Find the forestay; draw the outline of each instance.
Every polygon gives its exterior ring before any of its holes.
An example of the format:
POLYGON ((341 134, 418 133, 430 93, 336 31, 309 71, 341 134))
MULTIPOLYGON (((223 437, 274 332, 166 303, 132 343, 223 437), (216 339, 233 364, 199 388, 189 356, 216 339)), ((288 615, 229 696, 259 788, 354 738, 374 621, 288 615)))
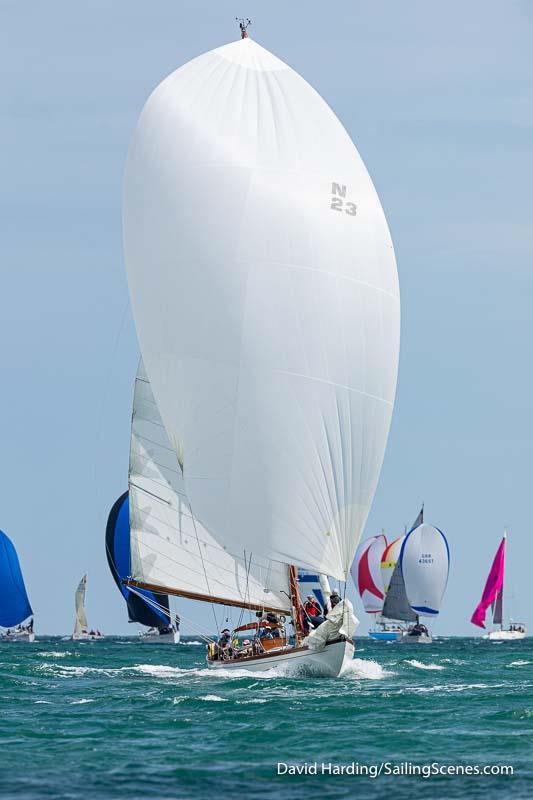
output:
MULTIPOLYGON (((183 490, 206 529, 232 552, 247 552, 346 580, 374 496, 389 431, 396 386, 400 317, 399 288, 393 248, 383 210, 366 168, 342 124, 314 89, 287 65, 248 38, 201 55, 171 74, 153 93, 143 110, 127 159, 124 199, 124 236, 126 264, 136 327, 146 368, 172 446, 183 464, 183 490)), ((168 552, 142 561, 153 578, 173 582, 182 567, 159 534, 157 548, 168 552)), ((162 525, 170 525, 162 501, 142 496, 147 524, 156 508, 162 525)), ((192 537, 188 505, 180 502, 179 517, 188 537, 192 537)))
POLYGON ((288 566, 277 563, 269 563, 247 552, 240 557, 233 556, 220 545, 191 514, 180 466, 174 449, 171 445, 160 417, 149 383, 141 361, 135 383, 131 437, 129 487, 131 552, 131 578, 145 587, 197 599, 256 609, 269 608, 285 612, 290 611, 288 566))

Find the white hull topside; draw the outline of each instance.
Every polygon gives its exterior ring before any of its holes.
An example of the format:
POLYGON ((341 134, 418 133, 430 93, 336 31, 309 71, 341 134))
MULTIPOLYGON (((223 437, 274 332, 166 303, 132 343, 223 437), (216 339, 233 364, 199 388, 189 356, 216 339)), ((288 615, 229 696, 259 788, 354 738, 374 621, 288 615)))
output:
POLYGON ((210 669, 237 669, 261 672, 277 668, 283 668, 310 671, 315 674, 331 677, 338 677, 342 672, 345 664, 353 659, 354 651, 353 642, 345 640, 327 643, 325 647, 318 650, 313 650, 307 647, 289 648, 268 654, 245 659, 239 659, 228 661, 207 661, 210 669))
POLYGON ((172 631, 174 632, 164 634, 143 632, 139 633, 139 640, 144 644, 179 644, 180 640, 180 631, 172 631))
POLYGON ((85 633, 74 633, 72 636, 72 640, 77 641, 99 641, 105 639, 104 635, 100 634, 100 635, 85 633))
POLYGON ((487 639, 495 641, 516 640, 523 639, 526 635, 525 631, 497 630, 495 631, 491 631, 483 636, 483 639, 487 639))
POLYGON ((31 643, 35 641, 35 632, 19 632, 17 633, 13 633, 9 635, 3 634, 0 637, 0 641, 5 642, 27 642, 31 643))

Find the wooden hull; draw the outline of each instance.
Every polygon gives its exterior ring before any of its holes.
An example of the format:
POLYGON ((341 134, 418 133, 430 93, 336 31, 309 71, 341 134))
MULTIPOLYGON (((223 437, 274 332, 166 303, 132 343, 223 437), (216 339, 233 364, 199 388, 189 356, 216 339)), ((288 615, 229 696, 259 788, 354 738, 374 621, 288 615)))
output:
POLYGON ((208 661, 208 668, 213 669, 256 671, 260 672, 275 669, 284 669, 307 672, 330 677, 338 677, 343 670, 345 664, 353 659, 354 647, 352 641, 340 640, 327 643, 321 650, 313 650, 307 647, 290 647, 257 656, 227 661, 208 661))

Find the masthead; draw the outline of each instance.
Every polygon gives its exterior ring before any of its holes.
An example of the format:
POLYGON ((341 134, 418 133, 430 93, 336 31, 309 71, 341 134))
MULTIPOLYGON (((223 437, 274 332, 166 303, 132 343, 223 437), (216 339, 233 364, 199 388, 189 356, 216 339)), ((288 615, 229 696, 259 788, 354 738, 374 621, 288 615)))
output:
POLYGON ((250 19, 246 18, 235 18, 239 22, 239 26, 241 33, 241 39, 248 38, 247 28, 252 24, 250 19))

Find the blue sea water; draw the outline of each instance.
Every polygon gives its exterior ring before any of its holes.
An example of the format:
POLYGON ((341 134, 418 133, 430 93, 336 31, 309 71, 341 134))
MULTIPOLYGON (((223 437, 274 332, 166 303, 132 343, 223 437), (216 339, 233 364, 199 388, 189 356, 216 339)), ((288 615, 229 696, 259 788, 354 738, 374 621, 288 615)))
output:
POLYGON ((177 647, 144 645, 133 639, 109 638, 102 642, 78 643, 51 638, 29 644, 0 644, 0 797, 22 800, 173 798, 197 800, 242 797, 287 798, 409 798, 533 798, 533 638, 513 643, 491 643, 476 639, 437 639, 432 646, 409 647, 358 639, 356 657, 344 676, 334 679, 266 673, 212 673, 205 668, 204 647, 193 640, 177 647), (277 764, 323 764, 367 766, 388 762, 391 769, 410 771, 410 765, 511 765, 514 775, 447 776, 395 775, 277 775, 277 764))

